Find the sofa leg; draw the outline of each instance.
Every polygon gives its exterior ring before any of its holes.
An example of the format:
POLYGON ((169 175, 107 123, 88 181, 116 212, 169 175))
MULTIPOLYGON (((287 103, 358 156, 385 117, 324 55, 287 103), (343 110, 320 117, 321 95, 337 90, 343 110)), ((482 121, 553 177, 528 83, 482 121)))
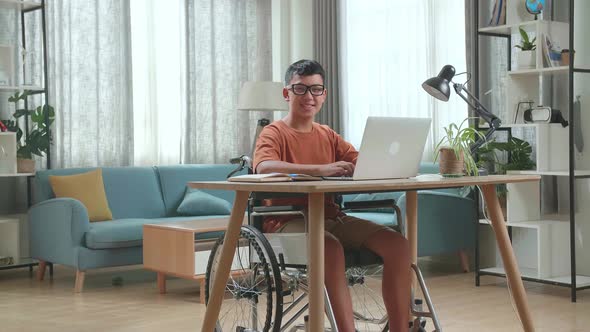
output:
POLYGON ((158 272, 157 275, 157 283, 160 295, 161 294, 165 294, 166 292, 166 276, 164 273, 158 272))
POLYGON ((206 284, 204 279, 203 278, 200 282, 200 302, 201 304, 205 304, 206 303, 205 292, 205 286, 206 284))
POLYGON ((82 292, 85 276, 85 271, 76 270, 75 291, 75 293, 80 293, 82 292))
POLYGON ((38 281, 43 281, 45 274, 47 263, 46 261, 39 260, 39 262, 37 272, 37 277, 38 281))
POLYGON ((463 272, 467 273, 470 271, 469 264, 469 257, 466 251, 464 250, 460 250, 458 253, 461 263, 461 265, 463 272))

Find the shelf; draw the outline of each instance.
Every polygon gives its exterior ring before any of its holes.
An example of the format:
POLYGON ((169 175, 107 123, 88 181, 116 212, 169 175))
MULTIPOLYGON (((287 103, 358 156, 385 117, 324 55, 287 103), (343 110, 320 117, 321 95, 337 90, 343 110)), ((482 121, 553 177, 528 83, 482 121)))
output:
POLYGON ((35 176, 35 173, 19 173, 5 174, 1 174, 0 172, 0 178, 5 177, 28 177, 35 176))
POLYGON ((0 0, 0 7, 6 7, 10 6, 16 8, 20 6, 22 10, 27 10, 33 8, 40 7, 42 3, 38 2, 30 1, 9 0, 0 0))
POLYGON ((569 70, 569 66, 559 66, 557 67, 537 68, 508 71, 508 74, 512 76, 527 75, 549 74, 554 73, 567 73, 569 70))
MULTIPOLYGON (((546 278, 537 279, 537 270, 530 268, 520 268, 521 276, 524 278, 547 281, 545 282, 549 283, 553 283, 567 285, 571 285, 571 275, 567 275, 558 277, 546 278)), ((590 277, 581 275, 576 275, 576 286, 580 288, 590 286, 590 277)), ((497 274, 505 276, 504 268, 500 267, 493 267, 491 268, 486 268, 479 270, 485 273, 485 272, 497 274)))
POLYGON ((0 91, 7 91, 14 92, 28 90, 37 92, 41 92, 45 90, 43 87, 28 85, 21 85, 19 86, 0 86, 0 91))
MULTIPOLYGON (((507 174, 522 175, 534 175, 555 176, 566 176, 566 177, 570 175, 569 171, 546 171, 526 170, 523 170, 519 171, 508 171, 507 174)), ((590 177, 590 170, 575 170, 574 175, 574 177, 590 177)))
POLYGON ((18 268, 33 266, 38 265, 38 261, 36 259, 28 258, 21 258, 18 263, 16 263, 8 265, 0 265, 0 270, 4 270, 18 268))
MULTIPOLYGON (((507 221, 505 226, 515 227, 536 229, 543 226, 555 224, 558 225, 569 222, 569 215, 548 215, 543 217, 543 219, 539 220, 523 221, 513 222, 507 221)), ((479 219, 479 223, 486 225, 491 225, 487 219, 479 219)))
POLYGON ((479 33, 490 33, 504 35, 508 36, 512 34, 512 31, 520 27, 526 30, 528 27, 533 26, 540 22, 550 22, 548 21, 537 20, 539 21, 528 21, 515 24, 506 25, 492 26, 478 29, 479 33))
MULTIPOLYGON (((562 127, 560 123, 511 123, 507 124, 502 124, 499 129, 508 128, 532 128, 544 126, 554 126, 558 125, 558 126, 562 127)), ((484 124, 479 126, 479 129, 488 129, 490 125, 486 124, 484 124)))

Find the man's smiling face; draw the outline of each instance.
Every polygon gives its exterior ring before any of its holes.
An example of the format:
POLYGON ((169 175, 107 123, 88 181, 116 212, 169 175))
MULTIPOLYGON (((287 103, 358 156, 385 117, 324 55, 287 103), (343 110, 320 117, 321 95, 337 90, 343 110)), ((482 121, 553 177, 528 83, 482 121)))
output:
POLYGON ((284 98, 289 104, 289 108, 291 112, 292 116, 302 119, 312 119, 321 109, 326 97, 327 92, 323 87, 323 78, 318 74, 306 76, 294 75, 291 80, 288 86, 284 88, 283 93, 284 98), (302 94, 297 94, 302 92, 303 88, 307 90, 302 94), (321 95, 316 95, 320 92, 321 90, 321 95))

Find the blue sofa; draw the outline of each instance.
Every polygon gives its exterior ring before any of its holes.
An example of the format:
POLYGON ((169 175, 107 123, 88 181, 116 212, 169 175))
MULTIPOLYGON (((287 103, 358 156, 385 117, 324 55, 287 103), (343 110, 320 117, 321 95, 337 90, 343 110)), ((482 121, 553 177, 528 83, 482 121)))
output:
MULTIPOLYGON (((475 248, 475 235, 477 207, 474 200, 464 195, 465 189, 442 189, 438 190, 430 190, 418 191, 418 257, 448 254, 459 254, 461 258, 461 263, 464 270, 468 272, 468 260, 467 253, 475 248)), ((379 223, 390 225, 397 225, 397 216, 393 214, 393 209, 377 208, 351 212, 347 212, 347 214, 379 223)), ((395 199, 401 210, 403 216, 405 216, 405 192, 391 192, 386 193, 343 195, 343 202, 391 199, 395 199)), ((419 173, 424 174, 439 173, 438 165, 429 162, 421 163, 419 173)))
MULTIPOLYGON (((173 221, 201 219, 216 217, 224 218, 228 215, 179 216, 176 211, 184 196, 187 182, 203 180, 223 180, 235 165, 178 165, 150 167, 124 167, 102 168, 106 195, 114 221, 89 223, 87 210, 78 200, 67 198, 55 198, 48 180, 49 175, 68 175, 86 172, 95 168, 56 169, 37 172, 35 179, 35 205, 29 209, 31 256, 40 261, 43 266, 47 263, 55 263, 72 267, 77 270, 76 290, 81 290, 85 270, 107 267, 142 264, 142 253, 143 225, 147 223, 161 223, 173 221)), ((419 256, 464 252, 474 247, 475 221, 476 209, 474 201, 464 197, 455 189, 430 191, 419 191, 418 196, 418 227, 419 231, 418 248, 419 256)), ((386 224, 394 224, 396 220, 392 210, 370 209, 348 214, 386 224)), ((344 195, 344 201, 372 200, 394 197, 405 215, 405 195, 401 193, 379 193, 374 194, 344 195)), ((233 203, 234 193, 225 191, 204 191, 233 203)), ((438 166, 425 162, 421 167, 421 173, 438 173, 438 166)), ((202 234, 200 239, 217 238, 221 233, 202 234)))
MULTIPOLYGON (((190 181, 223 180, 236 165, 177 165, 173 166, 141 167, 122 167, 102 168, 104 185, 107 198, 113 217, 113 221, 90 222, 86 209, 78 200, 67 198, 55 198, 48 177, 52 175, 69 175, 87 172, 96 168, 57 169, 47 170, 37 172, 34 180, 35 194, 35 203, 29 210, 31 257, 40 260, 39 279, 43 279, 44 267, 47 263, 62 264, 76 269, 76 290, 81 290, 84 278, 84 271, 91 269, 127 265, 142 264, 142 245, 143 225, 147 223, 163 223, 173 221, 204 219, 215 217, 224 218, 228 215, 218 216, 205 215, 197 216, 180 216, 175 212, 185 196, 186 184, 190 181)), ((203 190, 214 196, 233 202, 235 192, 203 190)), ((200 235, 202 239, 219 237, 219 232, 200 235)))

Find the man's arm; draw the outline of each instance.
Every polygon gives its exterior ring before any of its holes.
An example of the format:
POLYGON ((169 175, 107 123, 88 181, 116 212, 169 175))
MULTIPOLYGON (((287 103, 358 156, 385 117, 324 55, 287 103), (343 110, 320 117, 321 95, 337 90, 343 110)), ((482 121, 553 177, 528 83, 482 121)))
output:
POLYGON ((267 160, 267 161, 260 162, 256 168, 256 173, 262 174, 275 172, 286 173, 295 173, 312 175, 317 176, 349 176, 353 174, 354 170, 354 164, 350 162, 340 161, 334 163, 321 165, 295 164, 281 161, 267 160))

